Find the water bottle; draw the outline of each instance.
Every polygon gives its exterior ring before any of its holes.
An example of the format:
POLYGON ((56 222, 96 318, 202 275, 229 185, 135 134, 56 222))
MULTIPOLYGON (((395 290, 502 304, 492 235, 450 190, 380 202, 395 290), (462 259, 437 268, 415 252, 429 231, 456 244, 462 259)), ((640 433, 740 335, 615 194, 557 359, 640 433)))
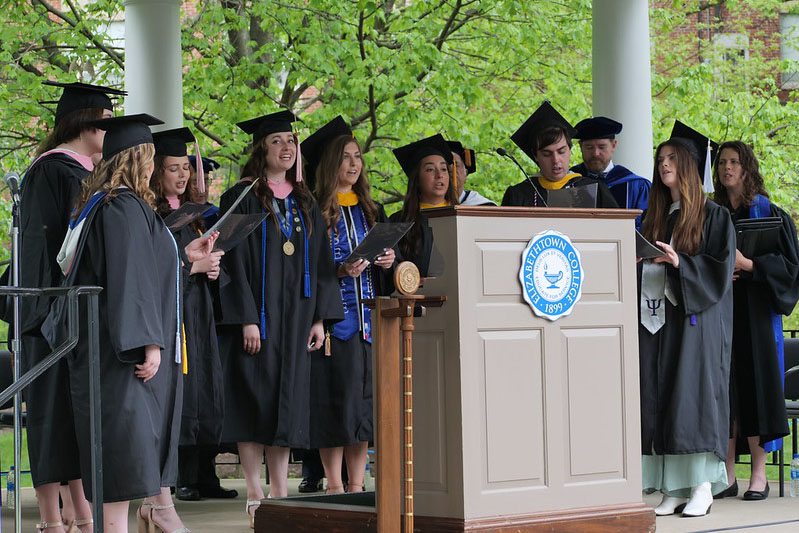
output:
MULTIPOLYGON (((7 477, 7 497, 6 506, 11 509, 15 509, 15 486, 14 479, 15 467, 11 464, 7 477)), ((793 469, 792 471, 792 477, 793 475, 793 469)), ((797 473, 799 474, 799 470, 797 473)))
POLYGON ((790 489, 790 497, 799 497, 799 454, 794 454, 793 459, 790 466, 791 482, 790 489))

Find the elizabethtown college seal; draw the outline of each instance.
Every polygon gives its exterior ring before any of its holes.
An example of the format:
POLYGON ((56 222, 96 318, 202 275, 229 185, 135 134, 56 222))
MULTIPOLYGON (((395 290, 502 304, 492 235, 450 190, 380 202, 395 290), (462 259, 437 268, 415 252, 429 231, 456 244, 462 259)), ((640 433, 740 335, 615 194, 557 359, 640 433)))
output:
POLYGON ((536 315, 553 321, 563 316, 569 315, 576 303, 580 300, 583 276, 580 254, 567 236, 553 230, 549 230, 540 233, 532 238, 522 254, 522 262, 519 276, 525 301, 531 306, 536 315))

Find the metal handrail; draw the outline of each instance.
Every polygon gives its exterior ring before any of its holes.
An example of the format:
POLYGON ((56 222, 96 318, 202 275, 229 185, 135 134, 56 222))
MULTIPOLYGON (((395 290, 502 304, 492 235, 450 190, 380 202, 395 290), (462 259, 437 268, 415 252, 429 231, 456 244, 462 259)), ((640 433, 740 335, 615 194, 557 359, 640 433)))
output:
MULTIPOLYGON (((67 339, 57 347, 45 358, 28 371, 18 377, 10 386, 0 393, 0 405, 9 400, 67 354, 77 345, 79 338, 79 306, 78 297, 86 296, 88 301, 87 318, 87 329, 89 344, 89 392, 90 414, 90 450, 92 470, 92 506, 94 525, 94 531, 103 533, 103 507, 102 436, 99 350, 98 326, 99 316, 98 295, 104 289, 96 286, 76 286, 60 288, 43 288, 0 287, 0 296, 45 297, 67 297, 67 339)), ((19 413, 15 413, 14 422, 15 435, 21 431, 19 427, 19 413)), ((21 531, 21 523, 17 520, 17 531, 21 531)), ((15 463, 15 469, 18 473, 21 465, 15 463)))

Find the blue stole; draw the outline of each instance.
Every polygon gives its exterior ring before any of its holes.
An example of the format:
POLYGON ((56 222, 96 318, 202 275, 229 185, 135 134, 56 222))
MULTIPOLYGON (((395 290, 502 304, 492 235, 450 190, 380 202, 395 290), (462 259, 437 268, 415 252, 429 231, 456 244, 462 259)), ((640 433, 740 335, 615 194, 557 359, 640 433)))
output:
MULTIPOLYGON (((784 375, 784 345, 782 315, 771 311, 771 320, 780 371, 780 375, 784 375)), ((768 217, 770 216, 770 203, 767 197, 757 194, 749 210, 749 217, 754 219, 768 217)), ((767 453, 776 451, 782 448, 782 439, 778 439, 764 443, 764 449, 767 453)), ((783 387, 784 385, 784 376, 783 378, 783 387)))
MULTIPOLYGON (((340 289, 345 318, 333 326, 332 335, 341 340, 347 341, 360 331, 363 339, 371 344, 371 311, 360 303, 362 299, 373 298, 375 294, 370 265, 357 279, 349 276, 339 278, 340 289)), ((331 246, 334 262, 338 265, 344 262, 350 255, 354 249, 366 236, 370 229, 360 205, 346 207, 340 206, 340 218, 331 234, 331 246), (345 213, 345 209, 351 216, 351 228, 345 213)))

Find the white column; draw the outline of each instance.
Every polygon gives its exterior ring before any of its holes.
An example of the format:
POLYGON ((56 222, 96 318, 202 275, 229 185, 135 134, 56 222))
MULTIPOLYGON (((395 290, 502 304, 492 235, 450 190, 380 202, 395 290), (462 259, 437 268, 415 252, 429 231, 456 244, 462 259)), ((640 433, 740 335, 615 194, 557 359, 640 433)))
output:
POLYGON ((647 0, 594 0, 592 25, 593 31, 593 115, 606 116, 622 123, 623 128, 613 160, 638 174, 651 179, 653 167, 653 154, 649 24, 647 0))
POLYGON ((125 0, 125 88, 129 94, 125 100, 125 114, 148 113, 164 121, 167 124, 154 128, 159 130, 183 127, 182 73, 180 0, 125 0))

